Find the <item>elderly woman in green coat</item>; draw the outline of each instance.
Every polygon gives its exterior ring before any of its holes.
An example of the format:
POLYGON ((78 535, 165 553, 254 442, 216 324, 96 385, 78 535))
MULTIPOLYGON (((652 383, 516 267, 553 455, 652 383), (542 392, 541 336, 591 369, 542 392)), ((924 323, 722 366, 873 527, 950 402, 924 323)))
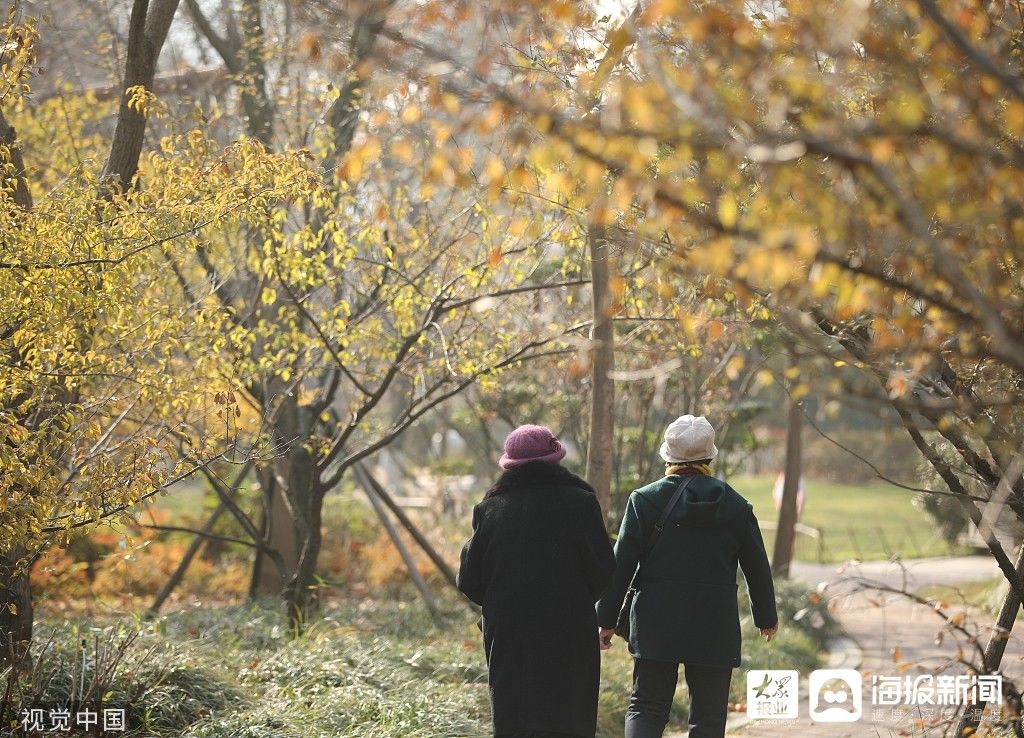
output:
POLYGON ((597 605, 601 647, 608 649, 625 594, 642 559, 631 608, 629 650, 634 659, 633 687, 625 722, 625 738, 660 738, 664 733, 677 683, 679 664, 683 664, 691 701, 689 738, 720 738, 724 736, 732 669, 739 666, 741 641, 737 592, 737 568, 742 569, 749 593, 754 622, 768 641, 776 633, 778 620, 770 565, 752 506, 726 483, 710 476, 710 465, 717 454, 714 429, 705 418, 685 415, 669 424, 660 453, 666 464, 666 476, 630 494, 615 547, 616 570, 612 586, 597 605), (652 533, 674 498, 663 527, 652 543, 652 533))

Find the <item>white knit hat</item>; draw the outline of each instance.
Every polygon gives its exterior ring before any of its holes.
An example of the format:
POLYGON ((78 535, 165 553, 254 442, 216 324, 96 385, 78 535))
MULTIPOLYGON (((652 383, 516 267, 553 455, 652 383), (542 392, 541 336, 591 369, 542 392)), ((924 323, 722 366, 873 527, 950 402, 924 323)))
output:
POLYGON ((660 449, 660 456, 668 463, 683 463, 716 458, 718 451, 715 442, 715 430, 706 418, 702 416, 684 415, 673 421, 667 428, 664 435, 664 441, 660 449))

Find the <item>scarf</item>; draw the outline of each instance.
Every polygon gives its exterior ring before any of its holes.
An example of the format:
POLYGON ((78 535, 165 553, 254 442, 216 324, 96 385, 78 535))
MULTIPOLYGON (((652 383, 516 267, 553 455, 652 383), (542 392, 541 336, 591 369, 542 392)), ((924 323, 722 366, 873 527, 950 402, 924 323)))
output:
POLYGON ((666 464, 666 476, 677 474, 702 474, 707 476, 711 476, 711 464, 699 464, 691 462, 686 463, 672 464, 666 464))

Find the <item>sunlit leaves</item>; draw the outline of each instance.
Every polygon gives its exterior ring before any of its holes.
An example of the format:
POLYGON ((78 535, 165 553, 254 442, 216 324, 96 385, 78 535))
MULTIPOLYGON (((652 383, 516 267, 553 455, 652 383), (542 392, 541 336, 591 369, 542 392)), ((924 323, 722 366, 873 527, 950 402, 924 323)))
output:
POLYGON ((129 110, 134 110, 142 116, 146 117, 157 101, 155 94, 148 90, 142 85, 136 85, 126 89, 125 94, 127 98, 127 106, 129 110))
MULTIPOLYGON (((4 546, 21 543, 31 548, 56 539, 45 528, 66 528, 130 505, 181 474, 196 459, 207 459, 230 449, 241 413, 236 404, 229 415, 208 401, 226 381, 206 359, 188 367, 181 362, 194 346, 207 355, 222 335, 223 322, 209 300, 183 301, 173 265, 180 270, 207 234, 262 217, 269 207, 301 197, 314 182, 302 152, 274 157, 248 141, 221 150, 202 135, 193 134, 166 140, 143 160, 141 175, 148 186, 123 198, 98 202, 95 169, 74 168, 27 213, 0 195, 0 219, 6 238, 0 273, 0 347, 6 360, 0 379, 0 433, 4 438, 1 462, 4 506, 0 519, 4 546)), ((26 116, 18 121, 30 146, 52 120, 44 109, 38 118, 26 116)), ((46 167, 60 167, 60 156, 45 162, 46 167)), ((50 182, 48 174, 34 181, 37 188, 50 182)))

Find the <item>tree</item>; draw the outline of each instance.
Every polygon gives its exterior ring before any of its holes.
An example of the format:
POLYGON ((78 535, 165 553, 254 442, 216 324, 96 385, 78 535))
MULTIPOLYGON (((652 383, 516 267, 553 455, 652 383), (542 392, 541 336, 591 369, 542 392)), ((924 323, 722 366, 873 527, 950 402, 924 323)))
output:
MULTIPOLYGON (((320 518, 324 499, 355 466, 389 444, 440 403, 518 363, 565 348, 556 344, 565 329, 554 321, 543 325, 527 309, 537 293, 554 293, 585 281, 538 274, 550 232, 561 229, 564 216, 531 218, 525 204, 490 203, 483 194, 504 165, 497 152, 478 157, 465 148, 449 157, 429 152, 435 139, 445 141, 467 132, 471 118, 447 100, 436 120, 422 118, 426 100, 442 100, 441 90, 428 87, 400 91, 396 111, 392 84, 370 60, 393 4, 367 3, 347 26, 347 65, 324 76, 325 51, 315 30, 333 10, 310 8, 305 32, 286 23, 277 39, 265 32, 270 17, 291 11, 282 5, 245 0, 217 17, 207 17, 200 3, 188 3, 194 25, 231 74, 244 116, 222 120, 227 138, 242 135, 286 151, 311 138, 311 153, 324 175, 323 183, 306 202, 268 207, 263 220, 220 232, 174 263, 184 298, 202 284, 214 284, 219 337, 209 346, 187 346, 192 363, 216 355, 220 375, 243 405, 238 424, 251 443, 261 442, 277 451, 272 460, 255 464, 262 494, 259 520, 238 505, 228 508, 258 549, 253 593, 280 595, 297 625, 303 622, 316 602, 315 569, 322 538, 320 518), (307 58, 298 60, 289 53, 297 42, 307 58)), ((488 129, 475 125, 475 135, 486 136, 488 129)))
POLYGON ((4 589, 0 633, 5 658, 17 659, 31 638, 32 606, 27 568, 48 546, 61 544, 73 530, 127 514, 131 506, 217 459, 237 461, 261 452, 237 446, 205 399, 220 387, 180 370, 178 348, 185 339, 204 340, 204 323, 209 311, 200 292, 190 304, 167 300, 177 289, 167 263, 209 229, 228 226, 261 213, 278 198, 297 198, 313 181, 301 154, 270 156, 246 143, 222 151, 198 131, 162 140, 160 150, 140 162, 141 139, 155 104, 146 86, 173 10, 166 2, 135 2, 130 23, 124 92, 110 140, 87 140, 74 120, 64 132, 86 148, 107 151, 105 165, 63 167, 59 146, 52 160, 36 164, 21 151, 40 151, 37 138, 49 138, 55 118, 43 111, 35 116, 25 104, 38 34, 16 5, 0 30, 4 52, 0 217, 5 237, 0 269, 2 371, 0 375, 0 464, 3 496, 0 511, 0 547, 4 589), (137 191, 140 167, 149 187, 137 191), (188 448, 190 461, 181 459, 180 449, 188 448), (6 115, 19 124, 17 136, 6 115))

